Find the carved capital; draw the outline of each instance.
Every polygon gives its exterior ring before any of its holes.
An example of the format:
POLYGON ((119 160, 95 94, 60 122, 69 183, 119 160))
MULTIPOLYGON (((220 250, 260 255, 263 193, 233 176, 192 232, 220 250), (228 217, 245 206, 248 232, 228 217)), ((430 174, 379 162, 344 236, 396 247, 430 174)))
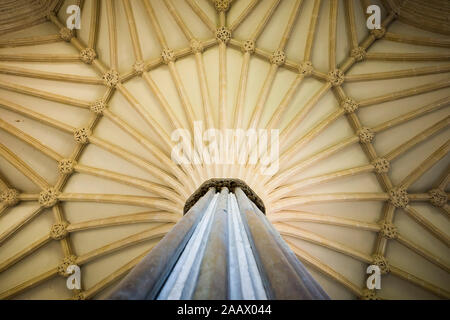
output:
POLYGON ((380 39, 384 37, 386 33, 386 31, 385 27, 381 27, 380 29, 374 29, 369 32, 377 39, 380 39))
POLYGON ((144 73, 145 69, 145 64, 142 60, 138 60, 133 64, 133 68, 136 73, 140 76, 144 73))
POLYGON ((93 113, 101 115, 105 109, 106 108, 106 104, 104 100, 102 99, 100 99, 95 101, 90 105, 90 109, 93 113))
POLYGON ((384 237, 388 239, 396 239, 398 236, 398 231, 395 225, 394 224, 383 220, 383 221, 380 222, 380 234, 384 237))
POLYGON ((347 114, 349 114, 354 112, 359 108, 359 104, 353 99, 348 97, 343 100, 342 100, 340 105, 344 110, 347 114))
POLYGON ((336 69, 331 71, 327 74, 327 78, 328 80, 332 85, 333 86, 339 86, 343 84, 344 80, 344 74, 340 69, 336 69))
POLYGON ((16 205, 19 201, 19 193, 16 189, 10 188, 3 191, 0 196, 1 202, 5 204, 6 206, 10 207, 16 205))
POLYGON ((270 57, 270 63, 273 64, 280 66, 284 64, 286 60, 286 56, 284 52, 285 51, 279 50, 275 50, 270 57))
POLYGON ((57 270, 58 274, 64 277, 68 277, 69 275, 67 272, 67 268, 71 265, 75 265, 76 263, 77 258, 75 255, 72 255, 65 257, 62 262, 58 265, 57 270))
POLYGON ((253 40, 247 40, 242 43, 242 50, 243 52, 247 52, 251 54, 253 54, 255 51, 255 41, 253 40))
POLYGON ((204 48, 202 42, 196 39, 191 39, 190 44, 191 49, 193 53, 199 53, 203 52, 204 48))
POLYGON ((173 50, 171 49, 164 49, 161 54, 161 56, 163 60, 164 63, 167 64, 170 62, 176 61, 175 60, 175 55, 173 50))
POLYGON ((67 228, 68 224, 66 222, 62 222, 60 223, 56 223, 51 226, 50 234, 51 238, 55 240, 59 240, 64 239, 67 235, 68 233, 67 228))
POLYGON ((213 0, 215 8, 217 12, 225 12, 229 10, 231 3, 231 1, 229 0, 213 0))
POLYGON ((104 82, 105 85, 109 87, 115 87, 119 81, 119 74, 116 70, 112 69, 109 70, 103 74, 102 78, 104 82))
POLYGON ((362 294, 360 297, 361 300, 380 300, 378 296, 377 295, 375 290, 363 289, 362 294))
POLYGON ((429 191, 430 199, 430 203, 434 206, 439 207, 443 207, 447 204, 448 198, 447 193, 444 191, 440 189, 433 189, 429 191))
POLYGON ((72 300, 86 300, 86 294, 83 292, 78 292, 78 293, 74 295, 71 299, 72 300))
POLYGON ((59 192, 55 189, 51 187, 40 192, 38 201, 40 205, 41 205, 48 208, 54 206, 58 201, 59 192))
POLYGON ((384 256, 377 254, 376 254, 372 256, 372 264, 377 266, 379 267, 382 274, 386 274, 390 272, 390 266, 388 261, 384 256))
POLYGON ((390 163, 387 159, 383 158, 376 158, 372 163, 372 164, 374 167, 376 172, 380 174, 389 172, 390 167, 390 163))
POLYGON ((85 127, 83 127, 75 130, 74 134, 74 138, 77 143, 84 144, 88 143, 89 137, 91 133, 89 129, 85 127))
POLYGON ((73 172, 76 161, 75 161, 71 159, 63 159, 58 162, 58 169, 59 173, 63 175, 72 173, 73 172))
POLYGON ((372 142, 372 141, 374 138, 374 133, 368 128, 364 127, 360 129, 357 132, 358 138, 359 136, 360 143, 362 143, 366 144, 372 142))
POLYGON ((408 194, 407 193, 405 188, 401 187, 395 187, 397 188, 392 188, 389 192, 390 202, 397 208, 403 208, 407 206, 409 202, 408 194))
POLYGON ((355 60, 359 62, 364 60, 366 56, 366 50, 362 47, 358 47, 353 49, 352 49, 351 53, 351 57, 355 58, 355 60))
POLYGON ((298 67, 298 71, 300 75, 307 76, 311 75, 314 69, 311 61, 304 61, 300 63, 298 67))
POLYGON ((394 17, 397 18, 401 15, 401 6, 395 6, 392 10, 393 14, 394 12, 394 17))
POLYGON ((70 42, 73 36, 73 31, 67 28, 68 27, 64 27, 60 29, 59 34, 62 40, 67 41, 65 42, 70 42))
POLYGON ((80 53, 80 57, 83 62, 87 64, 91 64, 97 56, 95 51, 91 48, 84 48, 80 53))
POLYGON ((216 38, 220 41, 226 44, 227 43, 228 43, 231 38, 231 32, 228 28, 221 26, 223 27, 219 27, 216 31, 216 38))

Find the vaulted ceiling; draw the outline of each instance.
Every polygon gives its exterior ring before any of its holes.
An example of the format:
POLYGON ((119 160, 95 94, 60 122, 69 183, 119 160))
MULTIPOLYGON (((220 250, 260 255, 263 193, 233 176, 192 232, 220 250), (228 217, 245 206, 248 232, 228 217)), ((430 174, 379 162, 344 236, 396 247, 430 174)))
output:
POLYGON ((267 216, 300 259, 332 298, 433 299, 450 297, 449 211, 447 188, 449 176, 450 39, 448 35, 449 1, 401 1, 239 0, 231 1, 183 0, 87 1, 11 1, 0 4, 0 22, 0 37, 0 289, 0 298, 30 299, 101 298, 171 229, 181 216, 186 199, 206 180, 213 177, 239 178, 245 181, 265 203, 267 216), (178 165, 171 160, 172 132, 180 127, 192 131, 194 121, 203 121, 204 128, 279 129, 280 141, 279 171, 272 175, 264 175, 258 165, 178 165), (82 292, 73 292, 66 288, 65 266, 75 263, 81 267, 82 292), (366 291, 366 267, 375 262, 383 272, 380 291, 366 291), (366 26, 366 6, 377 3, 382 10, 382 29, 370 31, 366 26), (67 6, 74 4, 81 6, 81 29, 72 32, 66 28, 67 6))

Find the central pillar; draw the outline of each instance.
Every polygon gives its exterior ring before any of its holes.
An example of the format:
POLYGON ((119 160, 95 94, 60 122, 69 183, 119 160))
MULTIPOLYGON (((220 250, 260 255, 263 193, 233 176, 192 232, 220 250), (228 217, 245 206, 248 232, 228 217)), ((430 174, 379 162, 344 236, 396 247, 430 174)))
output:
POLYGON ((208 181, 187 201, 185 215, 174 227, 136 267, 121 281, 110 295, 108 299, 149 299, 176 300, 180 299, 221 300, 309 299, 330 299, 308 272, 264 215, 264 206, 258 197, 241 181, 227 181, 227 179, 217 179, 216 184, 208 181))

